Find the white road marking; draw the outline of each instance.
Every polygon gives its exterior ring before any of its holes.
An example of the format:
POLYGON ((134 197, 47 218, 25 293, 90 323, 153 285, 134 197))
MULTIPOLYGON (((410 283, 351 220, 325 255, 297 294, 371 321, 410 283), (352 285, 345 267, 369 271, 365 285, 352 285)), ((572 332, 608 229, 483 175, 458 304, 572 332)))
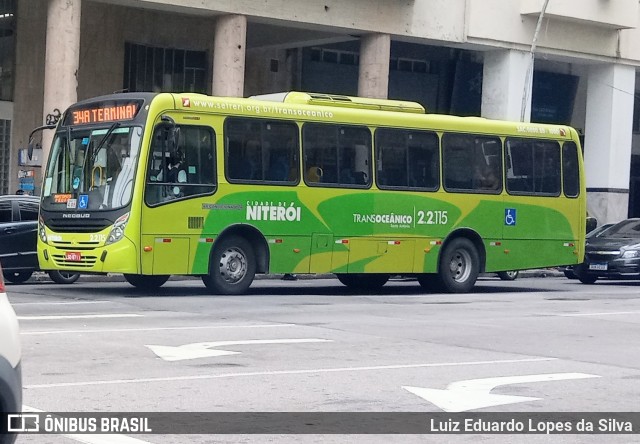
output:
POLYGON ((640 314, 640 312, 638 311, 629 311, 627 312, 611 312, 589 313, 584 313, 562 314, 553 314, 554 316, 567 317, 572 317, 595 316, 622 315, 633 314, 640 314))
POLYGON ((540 400, 542 398, 495 394, 489 392, 496 387, 506 385, 527 383, 592 378, 597 378, 601 376, 581 373, 557 373, 555 374, 542 374, 515 376, 487 378, 460 381, 450 384, 445 390, 417 387, 403 386, 404 389, 422 398, 447 412, 461 412, 483 408, 523 402, 540 400))
POLYGON ((68 305, 89 304, 94 304, 115 303, 112 301, 69 301, 67 302, 11 302, 12 306, 35 305, 68 305))
POLYGON ((93 314, 71 315, 53 315, 31 316, 17 316, 18 320, 22 321, 37 320, 52 320, 75 319, 86 319, 109 318, 123 318, 144 317, 140 314, 133 314, 129 313, 119 314, 93 314))
MULTIPOLYGON (((114 434, 97 434, 93 435, 83 434, 62 434, 60 435, 85 444, 149 444, 149 441, 145 441, 124 435, 114 434)), ((24 405, 23 406, 23 413, 45 413, 45 411, 24 405)))
POLYGON ((175 361, 240 354, 240 352, 216 349, 212 350, 212 348, 225 346, 246 345, 271 344, 288 344, 307 343, 334 342, 328 339, 305 338, 301 339, 282 339, 260 340, 248 340, 226 341, 209 342, 195 343, 178 346, 144 345, 165 361, 175 361))
POLYGON ((28 384, 23 387, 29 389, 70 387, 126 384, 199 380, 241 377, 264 376, 291 375, 322 373, 327 373, 369 371, 423 368, 450 367, 500 364, 523 363, 556 361, 559 358, 525 358, 521 359, 478 361, 414 364, 360 367, 351 367, 316 369, 271 371, 231 373, 212 375, 200 375, 154 378, 125 379, 109 380, 102 380, 79 382, 58 383, 44 384, 28 384))
POLYGON ((194 330, 217 329, 230 329, 257 328, 296 327, 296 324, 258 324, 256 325, 226 325, 204 326, 180 327, 165 327, 143 328, 102 329, 80 330, 59 330, 37 331, 21 331, 20 335, 40 335, 63 334, 92 333, 115 333, 138 332, 166 331, 177 330, 194 330))

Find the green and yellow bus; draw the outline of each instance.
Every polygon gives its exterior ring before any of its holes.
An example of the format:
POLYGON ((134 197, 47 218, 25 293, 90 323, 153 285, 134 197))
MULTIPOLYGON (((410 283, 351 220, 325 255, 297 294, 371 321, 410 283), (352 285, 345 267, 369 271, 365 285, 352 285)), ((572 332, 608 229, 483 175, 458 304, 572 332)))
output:
POLYGON ((293 92, 247 98, 222 98, 196 94, 148 93, 113 94, 79 102, 66 110, 57 125, 44 177, 40 214, 38 254, 41 269, 90 273, 123 273, 128 282, 139 288, 159 287, 172 275, 200 275, 206 286, 216 294, 241 294, 247 291, 257 273, 334 273, 345 286, 373 290, 385 284, 391 274, 413 276, 428 291, 470 292, 480 272, 495 272, 580 263, 583 259, 586 205, 583 161, 577 132, 570 127, 429 114, 417 103, 309 93, 293 92))

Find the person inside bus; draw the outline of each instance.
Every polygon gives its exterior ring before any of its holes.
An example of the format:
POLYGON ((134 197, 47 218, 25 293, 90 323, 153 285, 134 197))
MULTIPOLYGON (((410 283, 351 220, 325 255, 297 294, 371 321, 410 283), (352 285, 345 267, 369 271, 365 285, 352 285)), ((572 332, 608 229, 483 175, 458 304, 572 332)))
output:
POLYGON ((500 188, 500 181, 498 176, 495 170, 487 165, 483 166, 475 166, 475 173, 477 188, 485 190, 496 190, 500 188))

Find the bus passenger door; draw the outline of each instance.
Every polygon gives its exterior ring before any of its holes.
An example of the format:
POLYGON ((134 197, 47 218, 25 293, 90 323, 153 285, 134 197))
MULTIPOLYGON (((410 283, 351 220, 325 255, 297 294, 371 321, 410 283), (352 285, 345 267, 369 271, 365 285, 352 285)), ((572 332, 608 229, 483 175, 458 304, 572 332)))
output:
POLYGON ((310 263, 310 273, 327 273, 331 272, 332 266, 333 238, 333 234, 312 233, 312 245, 310 263))

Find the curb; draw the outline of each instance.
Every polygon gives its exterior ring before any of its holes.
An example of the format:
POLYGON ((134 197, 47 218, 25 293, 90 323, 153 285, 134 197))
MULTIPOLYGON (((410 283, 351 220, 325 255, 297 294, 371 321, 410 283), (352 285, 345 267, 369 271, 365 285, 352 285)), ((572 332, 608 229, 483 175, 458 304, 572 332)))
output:
MULTIPOLYGON (((521 270, 518 279, 529 278, 564 277, 563 272, 553 268, 541 269, 521 270)), ((104 275, 94 274, 85 274, 80 276, 78 282, 126 282, 122 274, 109 273, 104 275)), ((334 279, 336 275, 329 273, 321 274, 301 274, 291 281, 302 280, 329 279, 334 279)), ((51 282, 48 276, 45 272, 35 272, 28 282, 51 282)), ((255 276, 255 280, 283 280, 283 274, 260 274, 255 276)), ((199 276, 184 276, 176 275, 171 277, 169 281, 200 280, 199 276)), ((495 273, 485 273, 480 277, 490 277, 497 276, 495 273)))

